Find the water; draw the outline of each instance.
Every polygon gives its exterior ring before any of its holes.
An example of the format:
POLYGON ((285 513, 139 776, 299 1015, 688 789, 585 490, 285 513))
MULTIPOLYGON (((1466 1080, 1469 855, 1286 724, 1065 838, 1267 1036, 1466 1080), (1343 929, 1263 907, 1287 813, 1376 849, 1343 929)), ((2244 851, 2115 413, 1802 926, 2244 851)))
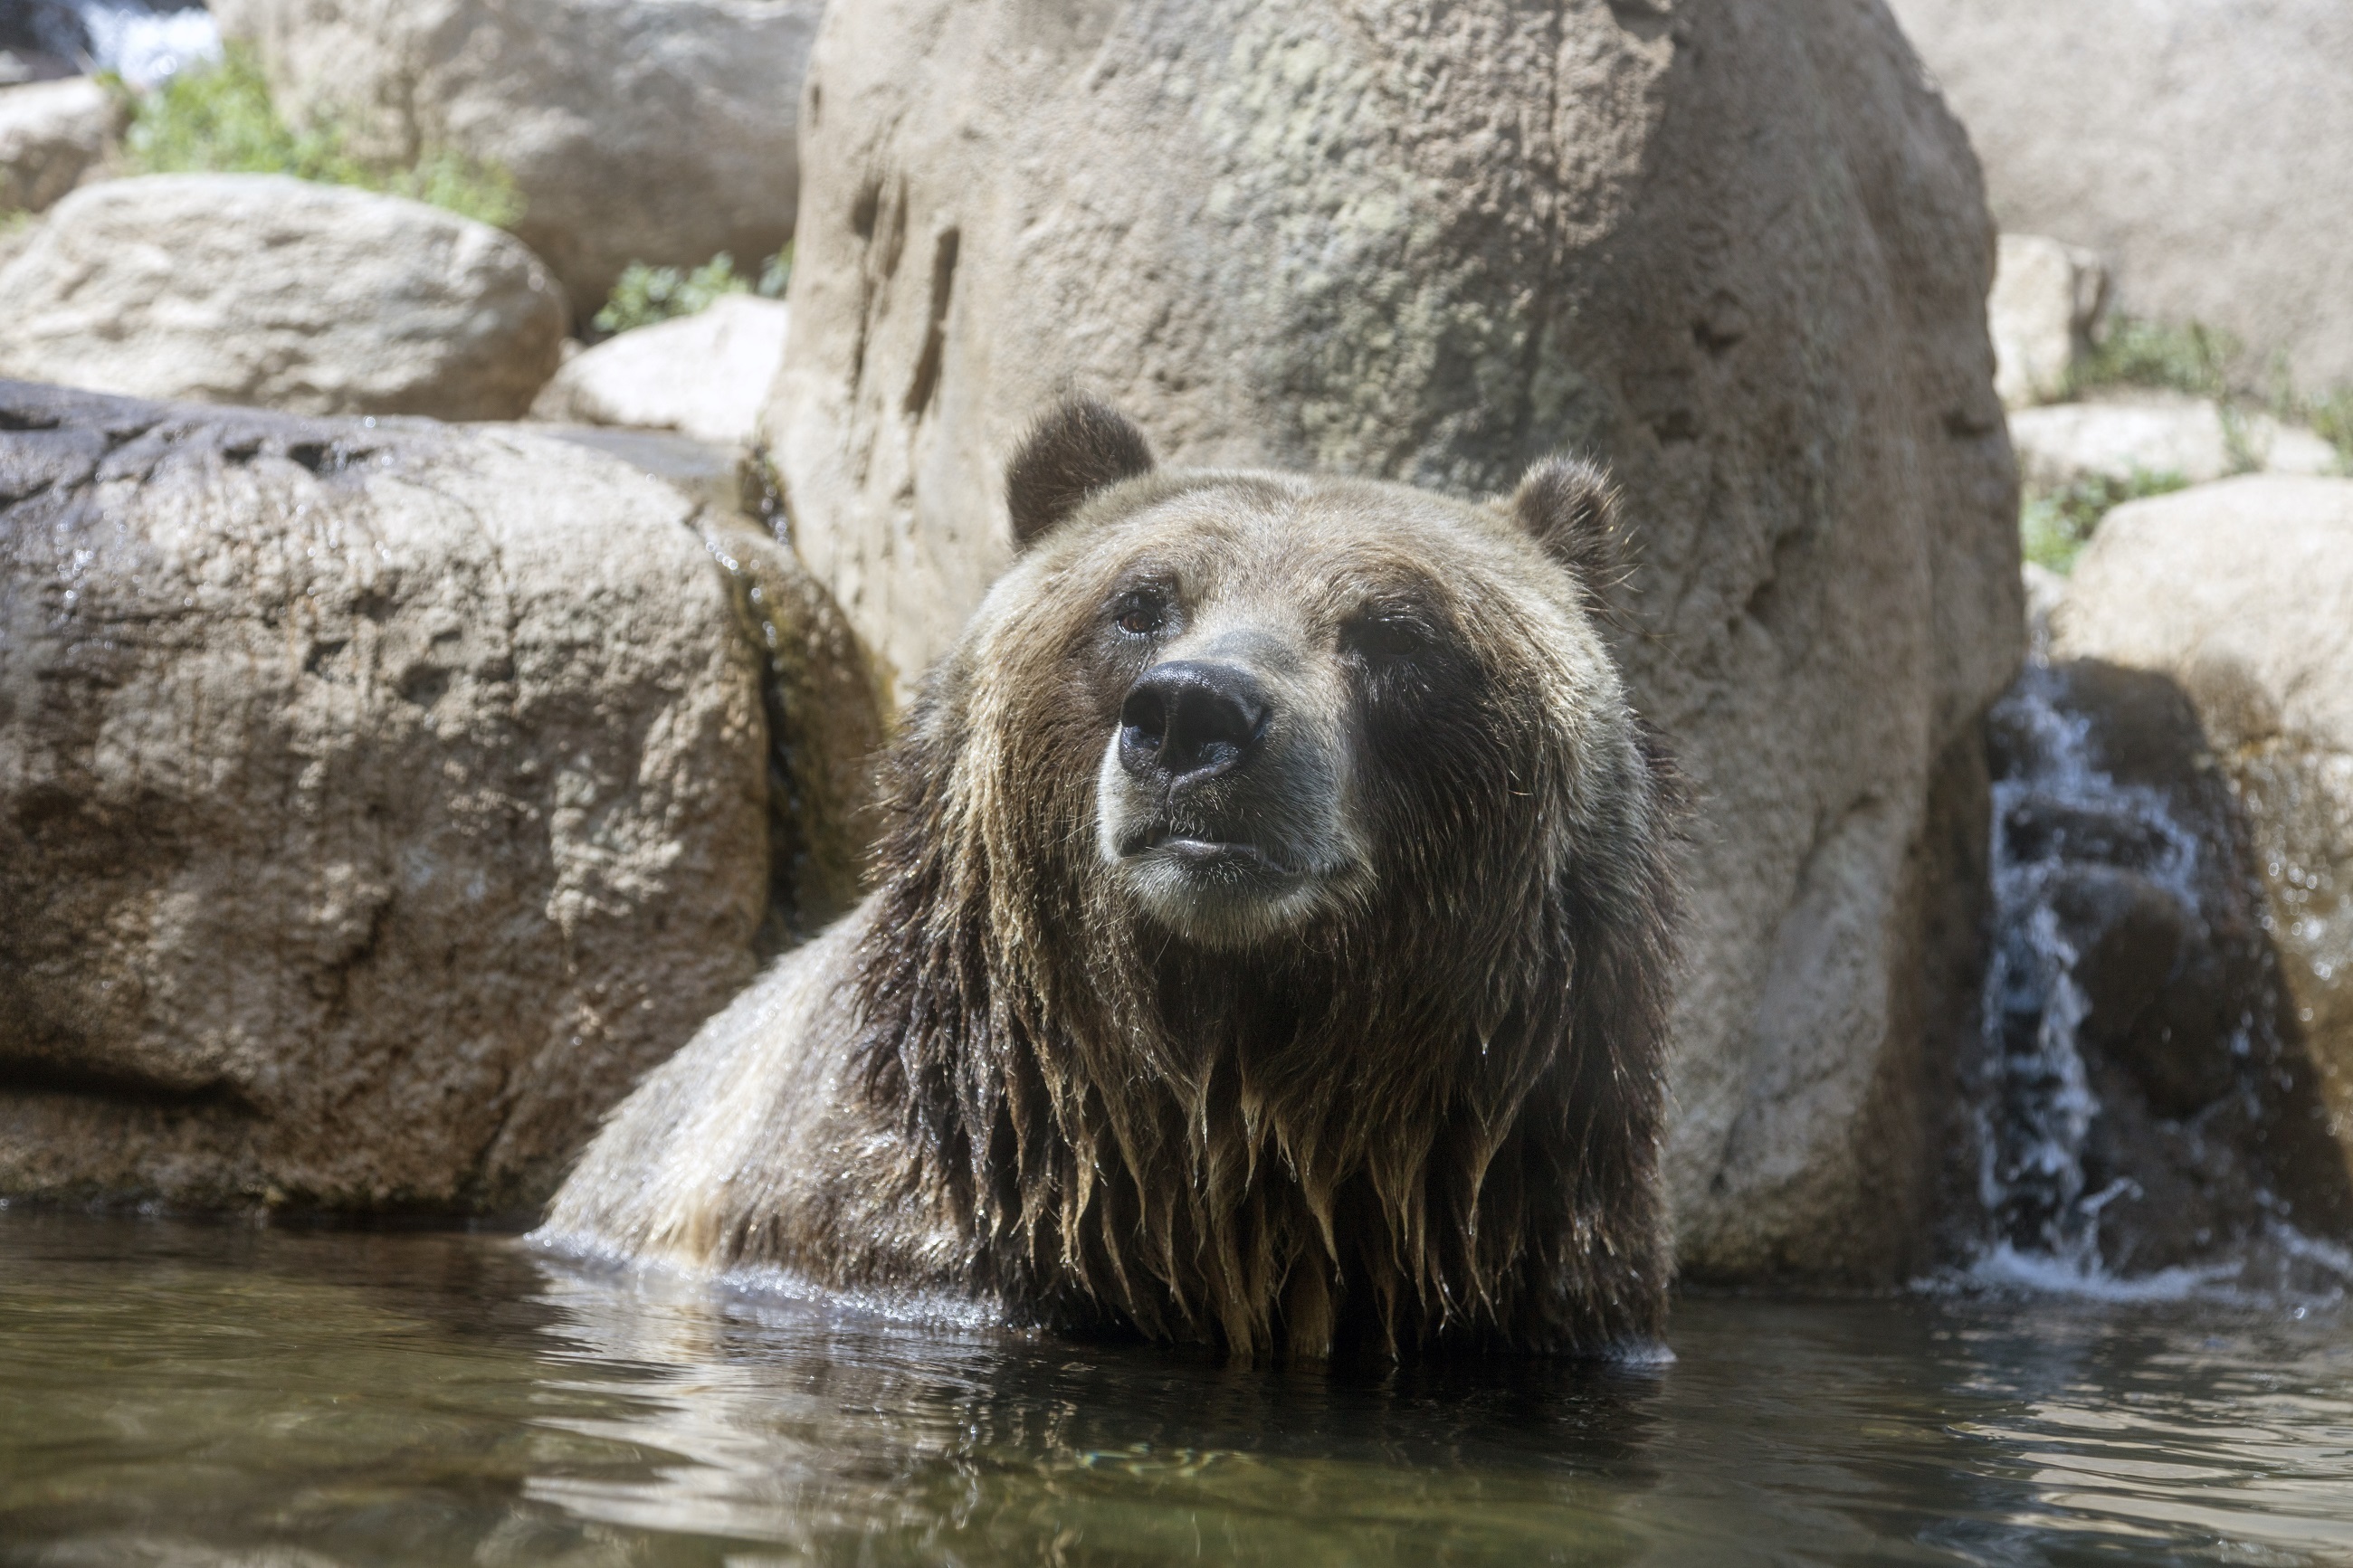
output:
POLYGON ((14 8, 20 14, 5 17, 7 36, 17 37, 79 70, 116 72, 131 86, 142 90, 154 87, 185 67, 220 58, 222 44, 216 23, 203 5, 179 0, 0 0, 0 13, 14 8))
POLYGON ((1678 1303, 1672 1365, 1645 1369, 1517 1364, 1373 1375, 1241 1369, 1146 1347, 1081 1347, 810 1307, 726 1301, 565 1271, 498 1235, 267 1228, 0 1211, 0 1563, 320 1568, 384 1564, 987 1563, 2340 1563, 2353 1560, 2353 1319, 2342 1306, 2097 1303, 1977 1294, 1820 1303, 1701 1298, 1678 1303))

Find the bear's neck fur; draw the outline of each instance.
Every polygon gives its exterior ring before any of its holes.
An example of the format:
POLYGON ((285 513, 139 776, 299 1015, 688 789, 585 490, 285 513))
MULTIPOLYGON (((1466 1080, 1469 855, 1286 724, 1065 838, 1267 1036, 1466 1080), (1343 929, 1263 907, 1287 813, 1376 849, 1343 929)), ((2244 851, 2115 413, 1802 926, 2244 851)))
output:
POLYGON ((859 1074, 879 1116, 897 1122, 920 1194, 966 1238, 965 1282, 1040 1325, 1219 1343, 1234 1356, 1491 1346, 1589 1352, 1657 1331, 1666 1259, 1655 1191, 1670 891, 1658 831, 1661 764, 1650 754, 1602 760, 1641 776, 1614 790, 1564 777, 1537 786, 1565 826, 1553 852, 1507 830, 1441 847, 1463 861, 1446 895, 1327 922, 1279 949, 1237 954, 1188 949, 1108 899, 1081 859, 1011 833, 975 792, 957 715, 926 700, 888 769, 893 791, 874 914, 858 957, 859 1074), (1577 824, 1584 802, 1623 802, 1630 818, 1577 824))

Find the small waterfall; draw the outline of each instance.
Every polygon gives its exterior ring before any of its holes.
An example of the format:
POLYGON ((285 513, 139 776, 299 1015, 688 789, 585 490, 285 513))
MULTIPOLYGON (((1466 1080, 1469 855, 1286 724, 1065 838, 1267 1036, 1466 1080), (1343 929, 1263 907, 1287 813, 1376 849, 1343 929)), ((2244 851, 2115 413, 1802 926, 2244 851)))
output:
POLYGON ((178 0, 23 0, 19 15, 9 18, 8 34, 66 63, 49 68, 115 73, 134 89, 151 89, 187 66, 219 58, 222 47, 218 26, 203 4, 178 0))
POLYGON ((1989 967, 1983 1011, 1989 1079, 1980 1106, 1979 1195, 1996 1249, 2090 1279, 2100 1273, 2099 1211, 2129 1188, 2121 1179, 2087 1192, 2085 1148, 2098 1109, 2078 1037, 2092 1004, 2074 974, 2079 957, 2052 903, 2052 884, 2072 865, 2086 858, 2127 866, 2194 907, 2198 837, 2172 817, 2162 794, 2144 786, 2121 785, 2089 760, 2088 718, 2061 710, 2057 676, 2038 660, 2001 700, 2018 748, 2012 773, 1994 784, 1991 855, 1997 940, 1989 967))

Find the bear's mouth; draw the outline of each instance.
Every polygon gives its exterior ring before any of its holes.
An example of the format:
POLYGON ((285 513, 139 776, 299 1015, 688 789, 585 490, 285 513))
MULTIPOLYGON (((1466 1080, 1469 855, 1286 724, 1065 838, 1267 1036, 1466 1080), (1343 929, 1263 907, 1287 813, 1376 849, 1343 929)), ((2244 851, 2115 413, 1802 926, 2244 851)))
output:
POLYGON ((1257 844, 1245 840, 1218 838, 1160 826, 1134 835, 1119 846, 1122 858, 1132 860, 1150 855, 1181 867, 1204 870, 1230 869, 1256 872, 1272 879, 1296 879, 1303 874, 1257 844))

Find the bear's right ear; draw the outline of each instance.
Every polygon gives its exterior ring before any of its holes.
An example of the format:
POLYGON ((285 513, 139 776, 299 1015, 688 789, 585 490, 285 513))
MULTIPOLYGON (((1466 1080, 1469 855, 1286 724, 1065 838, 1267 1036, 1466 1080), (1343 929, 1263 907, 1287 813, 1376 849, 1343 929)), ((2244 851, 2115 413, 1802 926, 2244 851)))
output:
POLYGON ((1535 463, 1524 476, 1512 499, 1509 509, 1519 525, 1578 577, 1595 595, 1614 584, 1623 568, 1623 549, 1617 493, 1607 470, 1594 462, 1557 455, 1535 463))
POLYGON ((1025 548, 1075 511, 1090 495, 1122 480, 1149 472, 1155 465, 1144 434, 1125 416, 1099 400, 1079 395, 1064 399, 1034 425, 1008 468, 1007 493, 1017 549, 1025 548))

